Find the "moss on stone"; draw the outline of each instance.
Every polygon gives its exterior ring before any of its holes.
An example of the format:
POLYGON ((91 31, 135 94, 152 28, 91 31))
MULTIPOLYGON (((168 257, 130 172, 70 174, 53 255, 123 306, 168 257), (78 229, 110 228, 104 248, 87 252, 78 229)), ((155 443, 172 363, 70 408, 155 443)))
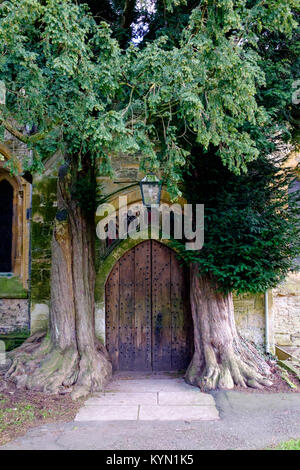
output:
POLYGON ((56 199, 57 187, 57 178, 54 176, 46 176, 44 177, 38 179, 40 180, 34 180, 33 185, 34 194, 40 194, 46 197, 46 196, 51 197, 55 200, 56 199))
POLYGON ((31 298, 34 303, 42 303, 50 299, 50 280, 51 258, 51 244, 53 225, 54 219, 57 211, 56 202, 56 198, 57 178, 46 176, 34 182, 33 187, 32 210, 33 211, 32 220, 32 262, 31 285, 31 298))
POLYGON ((33 221, 32 224, 32 238, 33 242, 32 253, 32 259, 48 258, 47 259, 51 258, 51 248, 52 228, 52 224, 42 223, 37 223, 33 221))
POLYGON ((31 296, 32 302, 37 303, 43 303, 43 301, 49 300, 50 296, 50 276, 51 264, 50 260, 45 262, 33 263, 31 277, 31 296))
POLYGON ((28 296, 28 290, 24 289, 23 285, 21 281, 18 277, 14 276, 10 277, 0 277, 0 298, 12 298, 16 299, 27 298, 28 296))
POLYGON ((21 330, 17 330, 11 333, 6 334, 4 335, 0 335, 0 341, 4 341, 5 345, 5 349, 7 352, 12 350, 21 345, 30 335, 30 331, 28 329, 25 329, 21 330))

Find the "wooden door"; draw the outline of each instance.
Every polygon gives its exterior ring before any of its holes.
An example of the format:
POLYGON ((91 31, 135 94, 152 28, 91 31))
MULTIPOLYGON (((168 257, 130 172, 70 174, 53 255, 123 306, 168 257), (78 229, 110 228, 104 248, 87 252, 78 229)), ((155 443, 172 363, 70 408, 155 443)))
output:
POLYGON ((149 240, 141 243, 124 255, 116 264, 111 272, 106 284, 106 344, 115 370, 167 371, 185 369, 189 364, 192 353, 192 321, 189 305, 189 294, 187 270, 179 264, 174 251, 158 242, 149 240))

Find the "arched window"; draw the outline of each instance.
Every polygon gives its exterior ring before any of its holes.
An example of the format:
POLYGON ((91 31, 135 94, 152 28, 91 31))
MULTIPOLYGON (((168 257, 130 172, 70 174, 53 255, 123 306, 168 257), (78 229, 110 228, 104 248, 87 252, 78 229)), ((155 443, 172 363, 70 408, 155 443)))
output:
POLYGON ((4 273, 8 273, 12 271, 12 242, 13 234, 12 236, 13 214, 13 201, 14 193, 12 185, 5 179, 0 182, 0 272, 4 273))
POLYGON ((21 176, 22 172, 22 168, 16 157, 12 155, 8 147, 0 142, 0 299, 8 295, 12 299, 15 291, 20 296, 19 284, 26 290, 28 289, 29 269, 30 257, 29 253, 30 237, 30 219, 31 197, 31 184, 21 176), (16 168, 18 174, 12 174, 7 167, 7 160, 14 159, 14 168, 16 168))

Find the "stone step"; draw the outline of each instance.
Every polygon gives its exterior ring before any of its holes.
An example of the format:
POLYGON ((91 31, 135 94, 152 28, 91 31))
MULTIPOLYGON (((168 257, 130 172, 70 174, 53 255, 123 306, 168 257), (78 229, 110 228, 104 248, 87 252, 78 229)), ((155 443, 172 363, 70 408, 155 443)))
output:
POLYGON ((215 406, 179 405, 122 405, 89 405, 82 408, 76 416, 75 421, 82 421, 86 422, 91 421, 121 421, 125 420, 136 421, 182 421, 217 420, 219 419, 219 415, 215 406))
POLYGON ((144 404, 151 405, 158 405, 158 394, 155 392, 144 392, 140 393, 134 392, 106 392, 104 394, 89 398, 85 403, 86 406, 93 405, 140 405, 144 404))
POLYGON ((139 421, 181 421, 218 420, 219 416, 218 412, 215 406, 176 405, 143 406, 142 404, 139 411, 139 421))
POLYGON ((90 406, 85 406, 79 410, 79 412, 75 418, 75 421, 116 421, 131 420, 137 421, 138 417, 139 405, 132 406, 102 405, 88 405, 90 406))
POLYGON ((197 387, 193 387, 185 383, 183 379, 142 379, 138 380, 119 380, 110 382, 107 387, 106 391, 113 392, 136 392, 137 390, 140 392, 149 392, 172 391, 189 391, 194 390, 200 393, 199 389, 197 387))
POLYGON ((89 398, 76 416, 75 421, 118 421, 122 420, 147 421, 173 421, 175 420, 184 421, 215 420, 220 418, 212 395, 200 392, 199 388, 186 384, 182 378, 178 379, 157 378, 133 379, 126 380, 119 378, 112 381, 108 386, 104 393, 99 393, 89 398))
POLYGON ((214 400, 212 396, 206 393, 202 393, 198 390, 196 391, 186 391, 182 392, 182 391, 171 392, 167 391, 167 392, 162 391, 158 393, 158 404, 161 405, 189 405, 189 406, 193 405, 204 406, 209 405, 214 406, 214 400))

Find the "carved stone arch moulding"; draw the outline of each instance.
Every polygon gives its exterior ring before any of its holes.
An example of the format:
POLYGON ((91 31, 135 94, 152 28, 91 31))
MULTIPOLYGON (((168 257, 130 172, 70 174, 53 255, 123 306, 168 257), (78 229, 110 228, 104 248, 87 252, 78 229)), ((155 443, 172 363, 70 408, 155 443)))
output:
MULTIPOLYGON (((95 315, 95 327, 97 336, 105 345, 106 337, 105 327, 106 313, 106 309, 105 286, 110 274, 117 262, 121 259, 123 255, 127 253, 132 249, 147 240, 151 240, 151 238, 145 238, 141 237, 140 239, 136 239, 128 238, 120 241, 120 243, 101 260, 99 268, 96 275, 95 292, 95 300, 96 304, 95 315)), ((162 239, 158 241, 162 245, 171 247, 170 240, 165 240, 162 239)), ((176 251, 173 246, 172 250, 176 251)))
MULTIPOLYGON (((140 208, 143 207, 143 203, 140 189, 138 185, 134 185, 129 188, 120 189, 113 193, 106 199, 105 204, 110 206, 109 210, 105 209, 104 215, 101 210, 96 212, 96 222, 102 221, 103 225, 106 218, 107 222, 104 229, 108 236, 104 243, 104 257, 119 245, 120 240, 118 240, 119 218, 120 211, 127 208, 128 214, 127 220, 128 224, 140 214, 140 208), (109 225, 113 221, 113 228, 112 232, 117 239, 111 239, 109 235, 109 225)), ((162 212, 168 208, 175 214, 179 214, 183 218, 184 206, 188 202, 183 198, 179 198, 173 202, 167 190, 163 188, 161 192, 160 207, 161 205, 159 218, 161 229, 163 229, 162 222, 162 212)), ((147 223, 152 224, 150 218, 147 223)), ((160 238, 164 238, 162 231, 160 238)))

